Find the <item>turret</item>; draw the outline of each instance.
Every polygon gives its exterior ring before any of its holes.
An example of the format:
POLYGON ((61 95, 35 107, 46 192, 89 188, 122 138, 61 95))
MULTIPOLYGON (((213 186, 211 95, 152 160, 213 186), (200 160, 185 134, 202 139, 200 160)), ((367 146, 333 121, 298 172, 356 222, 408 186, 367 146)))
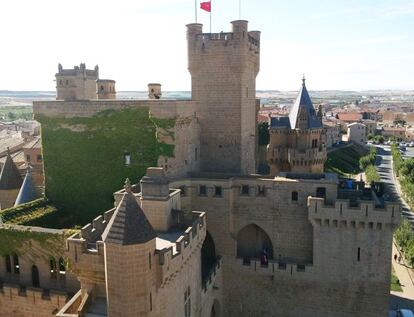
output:
POLYGON ((97 99, 96 88, 96 81, 99 77, 99 69, 97 65, 93 70, 88 70, 85 64, 81 62, 80 66, 76 66, 72 69, 64 69, 60 63, 58 66, 58 73, 55 74, 56 80, 57 100, 84 100, 97 99))
POLYGON ((256 104, 255 97, 256 85, 255 81, 259 70, 260 48, 260 32, 256 31, 248 32, 248 21, 241 20, 232 22, 232 32, 204 33, 201 24, 187 24, 188 60, 188 67, 192 80, 192 99, 198 103, 197 114, 201 127, 201 148, 200 152, 201 166, 201 171, 225 173, 247 174, 256 172, 256 104))
POLYGON ((108 317, 115 317, 149 316, 152 309, 152 303, 155 268, 154 258, 156 247, 156 233, 137 202, 135 197, 132 192, 130 183, 128 181, 125 187, 126 191, 119 205, 107 226, 102 236, 104 244, 105 262, 105 269, 107 300, 108 317))
POLYGON ((267 152, 267 158, 270 168, 270 173, 273 177, 280 172, 311 173, 322 173, 327 155, 325 144, 326 135, 324 133, 321 117, 318 115, 321 111, 316 112, 313 105, 305 84, 305 78, 302 78, 302 85, 297 98, 291 109, 288 117, 271 118, 269 130, 270 140, 267 152))
POLYGON ((99 100, 100 99, 116 99, 115 81, 114 80, 104 79, 98 79, 96 82, 96 92, 99 100))
POLYGON ((161 84, 157 83, 149 83, 148 86, 148 98, 151 99, 160 99, 162 95, 161 90, 161 84))

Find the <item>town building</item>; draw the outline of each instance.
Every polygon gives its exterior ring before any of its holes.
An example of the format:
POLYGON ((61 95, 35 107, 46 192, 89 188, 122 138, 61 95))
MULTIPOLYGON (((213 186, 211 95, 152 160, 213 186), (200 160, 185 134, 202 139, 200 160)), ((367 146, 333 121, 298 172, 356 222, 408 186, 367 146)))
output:
POLYGON ((355 122, 347 125, 347 141, 349 142, 353 142, 357 144, 363 145, 366 143, 367 139, 367 129, 365 125, 361 123, 357 122, 355 122))

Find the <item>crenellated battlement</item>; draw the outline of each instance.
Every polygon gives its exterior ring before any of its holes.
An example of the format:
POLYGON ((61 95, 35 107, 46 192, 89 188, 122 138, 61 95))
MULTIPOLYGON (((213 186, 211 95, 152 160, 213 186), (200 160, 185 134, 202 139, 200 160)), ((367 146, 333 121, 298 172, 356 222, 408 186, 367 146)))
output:
POLYGON ((382 230, 388 227, 394 228, 399 224, 401 215, 401 207, 398 203, 390 202, 385 202, 383 206, 378 205, 375 201, 371 200, 370 201, 360 200, 356 202, 344 199, 338 199, 332 204, 326 204, 323 198, 308 197, 308 217, 314 226, 328 226, 344 228, 361 228, 382 230))
POLYGON ((187 228, 181 236, 171 246, 155 251, 159 255, 160 273, 159 280, 158 280, 160 287, 165 286, 169 281, 173 279, 176 273, 180 271, 182 267, 192 255, 196 251, 200 249, 205 238, 206 234, 206 216, 204 212, 193 211, 192 213, 196 218, 191 226, 187 228))
POLYGON ((104 213, 104 214, 97 217, 90 223, 81 228, 80 237, 84 239, 86 243, 95 243, 101 236, 113 214, 114 213, 116 208, 112 208, 104 213))
POLYGON ((236 259, 237 265, 243 268, 243 271, 253 273, 255 274, 268 275, 276 277, 283 277, 306 278, 312 278, 312 276, 315 276, 315 269, 313 265, 308 263, 308 264, 291 263, 281 262, 273 260, 270 260, 267 265, 262 265, 260 259, 252 259, 247 262, 242 259, 236 259))
POLYGON ((34 301, 43 306, 42 302, 48 302, 47 304, 53 305, 58 308, 62 307, 66 302, 68 298, 68 294, 64 292, 53 290, 47 290, 39 288, 29 287, 23 287, 17 284, 6 283, 0 284, 0 303, 6 304, 7 301, 18 303, 21 307, 25 305, 24 303, 27 302, 27 305, 32 305, 34 301))

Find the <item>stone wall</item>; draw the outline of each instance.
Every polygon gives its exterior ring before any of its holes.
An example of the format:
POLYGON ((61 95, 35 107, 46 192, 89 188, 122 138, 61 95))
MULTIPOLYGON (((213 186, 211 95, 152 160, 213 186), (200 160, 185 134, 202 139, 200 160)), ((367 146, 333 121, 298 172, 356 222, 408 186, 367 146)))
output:
POLYGON ((338 316, 386 316, 388 303, 392 233, 399 220, 400 207, 396 204, 388 204, 382 209, 375 208, 374 202, 364 203, 356 209, 351 208, 348 201, 337 200, 337 179, 328 175, 320 179, 291 179, 280 176, 274 179, 263 179, 251 177, 215 178, 213 174, 202 177, 175 181, 171 186, 185 189, 181 204, 184 210, 200 209, 206 211, 208 222, 207 228, 215 242, 216 252, 223 257, 223 299, 226 316, 305 316, 338 316), (268 266, 262 267, 259 258, 246 261, 237 256, 239 234, 244 227, 255 224, 269 236, 272 246, 272 257, 268 266), (318 187, 326 187, 326 198, 313 198, 308 202, 308 196, 315 196, 318 187), (358 226, 363 218, 365 223, 364 229, 353 229, 352 221, 358 226), (349 229, 340 228, 340 219, 349 221, 349 229), (200 195, 200 186, 206 186, 206 195, 200 195), (216 195, 216 187, 221 187, 223 195, 216 195), (318 201, 321 205, 315 216, 315 206, 318 201), (292 200, 292 192, 297 192, 297 201, 292 200), (322 219, 320 226, 314 221, 315 217, 322 219), (331 226, 324 225, 329 217, 331 226), (332 222, 337 215, 337 222, 332 222))
POLYGON ((5 284, 0 289, 0 317, 8 317, 12 316, 19 317, 23 317, 27 316, 34 317, 40 317, 55 316, 58 310, 63 307, 67 299, 66 293, 53 291, 46 293, 41 289, 31 288, 22 289, 19 285, 5 284))

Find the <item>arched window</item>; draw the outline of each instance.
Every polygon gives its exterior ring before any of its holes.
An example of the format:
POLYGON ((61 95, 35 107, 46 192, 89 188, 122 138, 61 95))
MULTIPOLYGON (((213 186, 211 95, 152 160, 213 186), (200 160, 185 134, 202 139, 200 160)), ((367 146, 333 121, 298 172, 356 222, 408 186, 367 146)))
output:
POLYGON ((57 267, 56 260, 53 258, 51 258, 50 261, 50 270, 51 278, 54 278, 54 280, 57 276, 57 267))
POLYGON ((32 286, 34 287, 38 287, 40 286, 39 277, 39 273, 38 269, 36 265, 33 265, 32 268, 32 286))
POLYGON ((64 259, 61 257, 59 260, 59 273, 63 275, 67 274, 66 273, 66 265, 64 259))
POLYGON ((102 84, 100 87, 101 92, 102 91, 104 91, 104 86, 102 84))
POLYGON ((14 273, 16 274, 20 274, 20 269, 19 260, 17 254, 14 254, 13 257, 13 263, 14 273))
POLYGON ((11 259, 10 255, 5 255, 4 258, 5 259, 6 271, 7 273, 11 273, 12 272, 11 259))
POLYGON ((273 247, 270 239, 263 229, 254 224, 250 224, 239 231, 237 238, 237 257, 242 258, 247 261, 251 259, 259 259, 265 252, 268 259, 273 259, 273 247))

